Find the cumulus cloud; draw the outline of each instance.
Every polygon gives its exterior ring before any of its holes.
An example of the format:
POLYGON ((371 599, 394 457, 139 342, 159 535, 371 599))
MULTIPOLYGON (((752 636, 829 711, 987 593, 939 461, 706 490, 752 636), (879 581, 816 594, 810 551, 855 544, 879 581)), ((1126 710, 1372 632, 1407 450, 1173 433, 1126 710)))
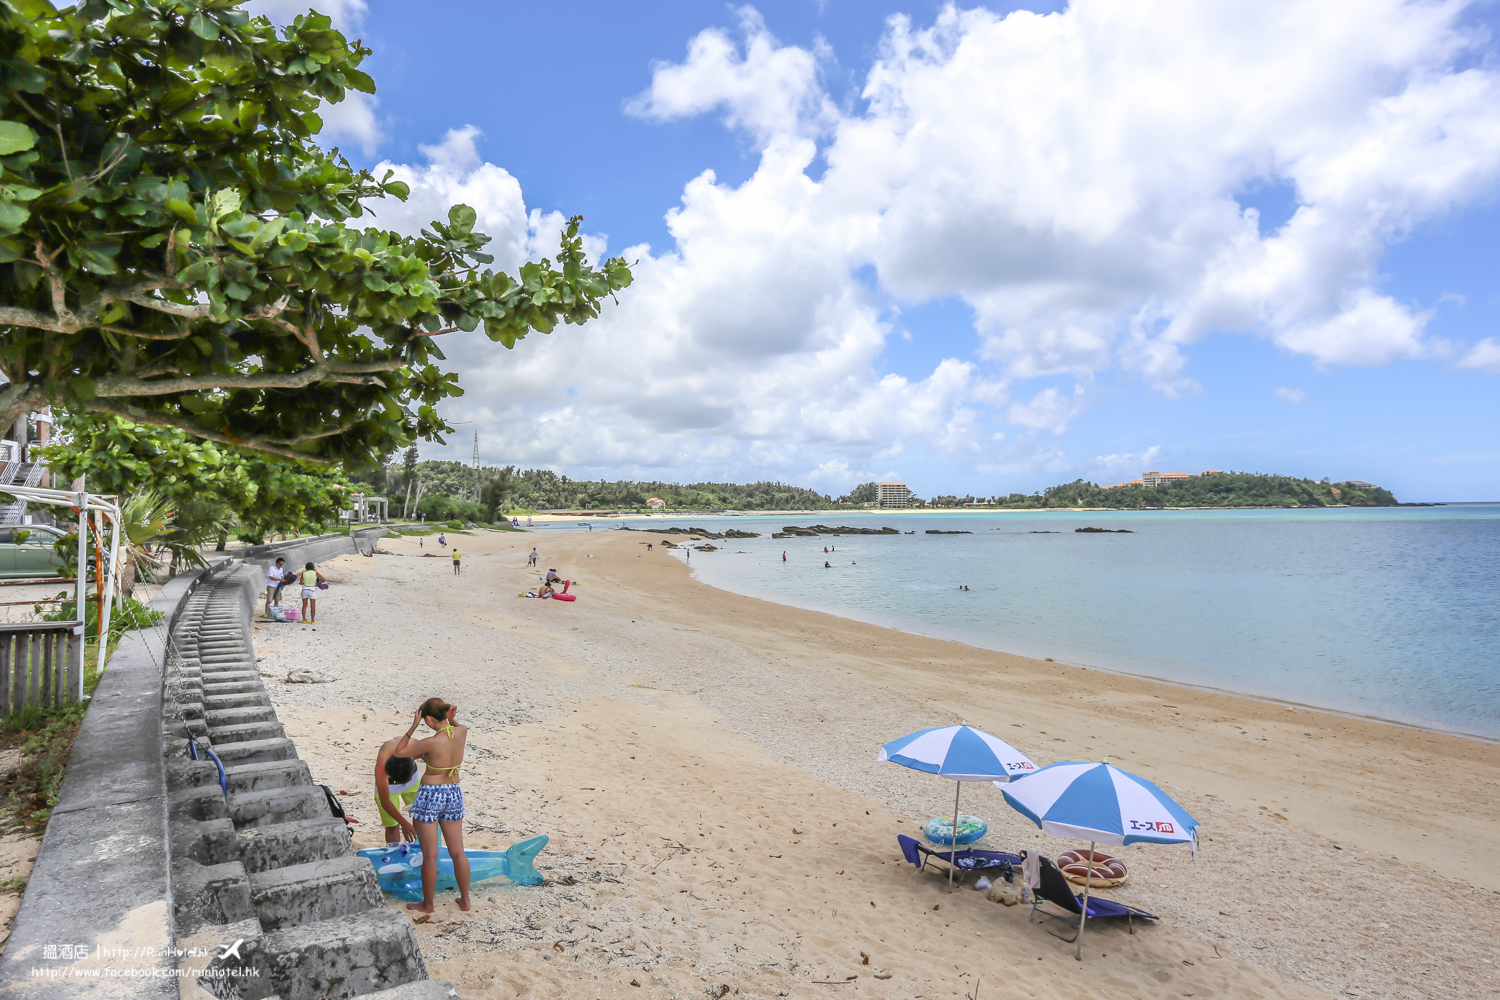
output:
POLYGON ((687 59, 681 64, 659 63, 654 69, 651 87, 626 107, 629 112, 640 117, 666 121, 722 109, 728 126, 745 130, 764 144, 786 137, 804 137, 822 134, 835 124, 839 115, 819 84, 817 56, 801 48, 781 46, 766 28, 763 18, 753 7, 743 7, 738 10, 744 51, 726 31, 715 28, 705 30, 690 40, 687 59))
POLYGON ((1500 339, 1490 337, 1477 343, 1458 360, 1457 367, 1495 374, 1500 374, 1500 339))
MULTIPOLYGON (((835 469, 888 469, 917 454, 944 453, 982 471, 1071 462, 1032 435, 1060 436, 1095 404, 1100 373, 1120 372, 1171 398, 1202 391, 1190 372, 1192 344, 1215 332, 1249 333, 1321 366, 1378 365, 1451 353, 1426 332, 1432 312, 1383 292, 1378 266, 1387 247, 1420 223, 1493 192, 1500 178, 1500 78, 1486 57, 1493 43, 1464 21, 1464 4, 1365 0, 1350 7, 1242 0, 1205 5, 1184 0, 1078 0, 1057 15, 946 8, 928 26, 893 17, 854 108, 839 109, 822 86, 819 51, 780 43, 753 10, 740 10, 737 33, 711 27, 691 39, 682 62, 660 64, 628 112, 655 121, 715 113, 760 150, 755 174, 735 187, 704 171, 667 215, 671 246, 628 248, 638 280, 596 324, 529 340, 511 356, 471 339, 453 341, 473 390, 462 414, 508 429, 512 459, 581 468, 815 470, 833 485, 835 469), (892 331, 889 307, 957 296, 973 309, 976 350, 903 375, 882 371, 881 354, 892 331), (1295 192, 1291 217, 1268 226, 1239 198, 1269 184, 1295 192)), ((413 185, 412 205, 392 210, 397 225, 432 216, 454 199, 474 204, 507 264, 546 251, 548 221, 526 206, 514 177, 476 155, 472 130, 458 130, 397 171, 413 185)), ((1484 372, 1500 368, 1493 338, 1471 348, 1456 364, 1484 372)))

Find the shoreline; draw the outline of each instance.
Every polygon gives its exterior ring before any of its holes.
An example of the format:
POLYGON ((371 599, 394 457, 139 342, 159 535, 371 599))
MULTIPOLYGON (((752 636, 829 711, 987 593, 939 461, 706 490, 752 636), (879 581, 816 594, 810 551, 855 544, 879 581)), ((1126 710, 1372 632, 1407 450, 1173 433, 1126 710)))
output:
MULTIPOLYGON (((1500 738, 1439 726, 1412 722, 1303 702, 1271 695, 1220 687, 1061 658, 1051 658, 1044 661, 1089 671, 1192 691, 1219 695, 1379 724, 1425 733, 1475 741, 1500 747, 1500 738)), ((979 641, 971 637, 956 638, 919 631, 888 622, 872 621, 836 611, 789 603, 775 597, 744 593, 701 580, 689 565, 692 580, 704 586, 750 600, 761 601, 814 614, 825 615, 852 623, 896 632, 918 638, 955 643, 975 649, 1034 660, 1039 657, 979 641)))
POLYGON ((1487 506, 1492 502, 1406 502, 1388 505, 1361 505, 1327 504, 1319 506, 1172 506, 1129 508, 1083 507, 1016 508, 998 507, 956 508, 911 508, 771 510, 661 511, 644 512, 616 510, 542 511, 532 515, 516 515, 531 518, 540 523, 550 523, 588 518, 606 520, 673 518, 808 517, 867 515, 955 515, 1070 513, 1147 513, 1213 511, 1245 511, 1384 510, 1454 506, 1487 506))
MULTIPOLYGON (((976 978, 1046 1000, 1173 995, 1320 998, 1330 995, 1492 997, 1500 985, 1500 863, 1473 845, 1488 842, 1496 820, 1500 754, 1491 744, 966 646, 714 589, 664 550, 644 551, 651 533, 478 533, 463 540, 463 577, 409 539, 386 539, 393 556, 338 558, 319 568, 334 581, 315 627, 256 625, 257 653, 279 715, 317 780, 347 794, 359 846, 374 846, 368 770, 375 746, 407 725, 414 701, 433 693, 461 705, 474 762, 464 773, 468 846, 495 849, 540 832, 554 838, 537 862, 552 883, 539 888, 481 884, 473 913, 461 914, 444 893, 433 921, 415 926, 432 973, 479 1000, 564 996, 641 999, 738 990, 741 996, 826 996, 830 981, 883 1000, 971 993, 976 978), (1158 783, 1205 824, 1199 856, 1168 848, 1123 848, 1132 879, 1108 896, 1163 916, 1154 926, 1089 928, 1083 964, 1017 907, 1000 906, 901 863, 894 837, 953 807, 951 785, 874 759, 880 744, 906 731, 963 720, 1012 742, 1039 763, 1101 757, 1158 783), (523 565, 532 544, 575 585, 572 605, 515 598, 536 576, 523 565), (286 667, 326 662, 340 678, 327 686, 285 684, 286 667), (421 625, 392 627, 392 612, 421 625)), ((964 788, 964 810, 987 818, 992 849, 1035 848, 1052 857, 1079 844, 1042 835, 986 784, 964 788)))

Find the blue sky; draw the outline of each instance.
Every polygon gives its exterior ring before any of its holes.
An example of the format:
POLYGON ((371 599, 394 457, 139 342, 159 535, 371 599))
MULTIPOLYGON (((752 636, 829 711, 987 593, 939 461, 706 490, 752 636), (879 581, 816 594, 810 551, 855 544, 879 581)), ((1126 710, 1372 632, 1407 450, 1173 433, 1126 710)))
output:
POLYGON ((642 261, 638 282, 598 324, 526 340, 512 353, 478 338, 446 347, 470 394, 449 408, 462 433, 427 457, 467 457, 477 427, 486 462, 550 466, 578 478, 784 479, 836 494, 867 478, 898 476, 921 494, 1025 492, 1080 477, 1109 483, 1160 470, 1238 469, 1377 481, 1407 500, 1500 500, 1500 299, 1500 106, 1492 5, 1438 9, 1386 2, 1327 5, 1145 3, 950 9, 931 3, 590 4, 446 3, 342 2, 329 10, 371 49, 376 102, 330 115, 327 135, 361 165, 392 164, 415 181, 412 203, 382 220, 406 228, 453 200, 476 201, 506 263, 547 252, 561 215, 582 214, 598 245, 642 261))

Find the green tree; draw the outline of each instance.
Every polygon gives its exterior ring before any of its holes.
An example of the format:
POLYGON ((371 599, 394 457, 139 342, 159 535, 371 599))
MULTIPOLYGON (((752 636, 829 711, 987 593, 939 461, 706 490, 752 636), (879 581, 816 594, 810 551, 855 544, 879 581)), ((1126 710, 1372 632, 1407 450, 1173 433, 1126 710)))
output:
POLYGON ((331 522, 348 504, 349 486, 340 470, 302 464, 190 438, 184 430, 137 424, 114 416, 63 414, 59 420, 60 442, 41 451, 53 471, 70 480, 84 475, 91 492, 128 496, 148 490, 171 502, 174 539, 190 545, 213 545, 236 523, 247 540, 260 543, 269 532, 295 530, 331 522))
POLYGON ((55 9, 47 0, 0 0, 0 375, 0 426, 46 403, 183 431, 193 437, 292 458, 364 468, 377 457, 448 430, 434 406, 461 391, 433 339, 439 333, 478 328, 508 348, 529 332, 594 318, 604 298, 631 283, 628 265, 616 258, 595 269, 585 259, 575 217, 562 235, 557 259, 524 264, 516 277, 485 269, 487 236, 474 232, 475 212, 460 204, 416 238, 354 225, 373 199, 407 197, 403 183, 351 168, 344 158, 315 144, 319 103, 375 89, 359 65, 370 50, 347 41, 322 14, 301 15, 282 31, 227 0, 91 0, 55 9))

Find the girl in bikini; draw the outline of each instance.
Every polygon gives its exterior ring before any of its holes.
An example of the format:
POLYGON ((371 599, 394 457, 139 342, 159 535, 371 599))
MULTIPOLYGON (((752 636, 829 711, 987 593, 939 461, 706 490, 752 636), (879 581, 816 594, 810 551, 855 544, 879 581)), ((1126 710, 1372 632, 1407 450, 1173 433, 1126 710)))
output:
POLYGON ((422 758, 426 766, 410 812, 422 854, 423 903, 408 903, 407 908, 427 913, 434 912, 439 830, 453 862, 461 910, 469 911, 470 866, 463 847, 462 823, 465 813, 459 776, 468 729, 453 722, 457 709, 438 698, 430 698, 417 710, 410 728, 391 753, 396 757, 422 758), (433 736, 412 742, 412 737, 422 721, 435 732, 433 736))

